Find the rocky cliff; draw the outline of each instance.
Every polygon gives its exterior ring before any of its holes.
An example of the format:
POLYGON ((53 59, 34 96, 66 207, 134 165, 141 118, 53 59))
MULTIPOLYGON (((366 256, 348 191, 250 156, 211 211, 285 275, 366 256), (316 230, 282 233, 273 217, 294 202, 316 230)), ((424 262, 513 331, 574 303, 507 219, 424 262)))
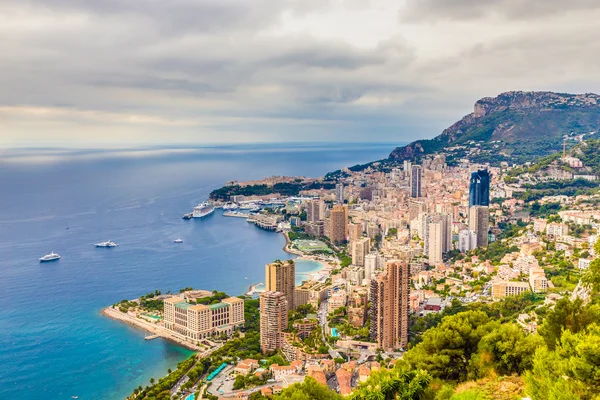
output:
POLYGON ((396 148, 390 155, 390 159, 413 159, 458 145, 476 145, 485 148, 494 143, 495 154, 520 162, 532 160, 536 158, 559 150, 564 137, 588 133, 600 129, 600 96, 593 94, 570 94, 547 92, 529 92, 516 91, 503 93, 493 98, 489 97, 483 98, 475 103, 474 111, 443 131, 439 136, 429 140, 418 140, 406 146, 396 148))

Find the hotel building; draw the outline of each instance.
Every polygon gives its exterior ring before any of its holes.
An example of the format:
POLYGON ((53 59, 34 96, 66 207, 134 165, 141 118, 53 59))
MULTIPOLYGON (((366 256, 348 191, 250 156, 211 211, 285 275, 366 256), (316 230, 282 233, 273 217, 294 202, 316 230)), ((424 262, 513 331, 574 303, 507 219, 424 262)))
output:
POLYGON ((235 328, 244 324, 244 300, 233 297, 227 298, 216 304, 207 305, 187 303, 183 297, 175 296, 164 300, 164 319, 165 327, 188 338, 196 340, 207 338, 213 335, 225 333, 227 335, 231 335, 235 328))

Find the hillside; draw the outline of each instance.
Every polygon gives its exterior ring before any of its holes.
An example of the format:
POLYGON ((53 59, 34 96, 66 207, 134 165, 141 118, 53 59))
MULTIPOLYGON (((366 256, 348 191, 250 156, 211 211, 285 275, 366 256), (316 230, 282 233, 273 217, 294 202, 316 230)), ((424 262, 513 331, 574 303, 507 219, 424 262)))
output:
POLYGON ((440 151, 446 152, 451 160, 467 157, 472 161, 497 163, 503 161, 514 163, 523 163, 561 150, 564 137, 575 137, 597 131, 600 127, 600 96, 593 94, 567 94, 548 92, 525 92, 519 91, 503 93, 493 98, 483 98, 476 102, 473 111, 432 139, 415 141, 405 146, 396 148, 388 158, 399 160, 411 160, 440 151))

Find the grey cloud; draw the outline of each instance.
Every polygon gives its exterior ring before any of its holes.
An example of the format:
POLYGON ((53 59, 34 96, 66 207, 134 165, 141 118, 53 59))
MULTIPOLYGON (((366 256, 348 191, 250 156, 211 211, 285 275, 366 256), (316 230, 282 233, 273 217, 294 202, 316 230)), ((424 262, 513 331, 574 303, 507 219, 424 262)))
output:
POLYGON ((573 11, 600 9, 600 2, 593 0, 493 0, 486 1, 477 0, 408 0, 405 8, 400 11, 400 19, 404 22, 414 22, 432 20, 465 20, 482 18, 493 14, 508 19, 521 20, 544 17, 552 15, 559 15, 573 11))

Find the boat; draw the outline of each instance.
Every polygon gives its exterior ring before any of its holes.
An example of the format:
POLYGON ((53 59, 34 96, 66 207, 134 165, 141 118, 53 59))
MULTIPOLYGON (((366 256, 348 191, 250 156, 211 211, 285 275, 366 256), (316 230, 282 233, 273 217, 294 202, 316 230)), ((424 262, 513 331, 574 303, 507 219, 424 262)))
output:
POLYGON ((109 240, 108 241, 95 244, 96 247, 99 248, 111 248, 116 247, 119 245, 109 240))
POLYGON ((182 219, 192 219, 193 217, 193 213, 185 213, 182 217, 182 219))
POLYGON ((172 242, 177 243, 183 243, 183 240, 180 238, 176 239, 172 242))
POLYGON ((256 203, 252 202, 251 203, 247 203, 239 206, 240 209, 245 210, 251 210, 260 209, 260 208, 256 203))
POLYGON ((230 210, 234 210, 240 207, 235 203, 231 202, 229 202, 224 204, 223 203, 222 209, 225 211, 230 210))
POLYGON ((62 257, 60 255, 53 252, 53 251, 49 254, 45 255, 39 259, 41 263, 42 262, 48 262, 58 260, 62 257))
POLYGON ((209 215, 213 213, 215 209, 215 208, 211 203, 207 202, 204 202, 194 207, 193 212, 192 214, 193 218, 201 218, 209 215))

